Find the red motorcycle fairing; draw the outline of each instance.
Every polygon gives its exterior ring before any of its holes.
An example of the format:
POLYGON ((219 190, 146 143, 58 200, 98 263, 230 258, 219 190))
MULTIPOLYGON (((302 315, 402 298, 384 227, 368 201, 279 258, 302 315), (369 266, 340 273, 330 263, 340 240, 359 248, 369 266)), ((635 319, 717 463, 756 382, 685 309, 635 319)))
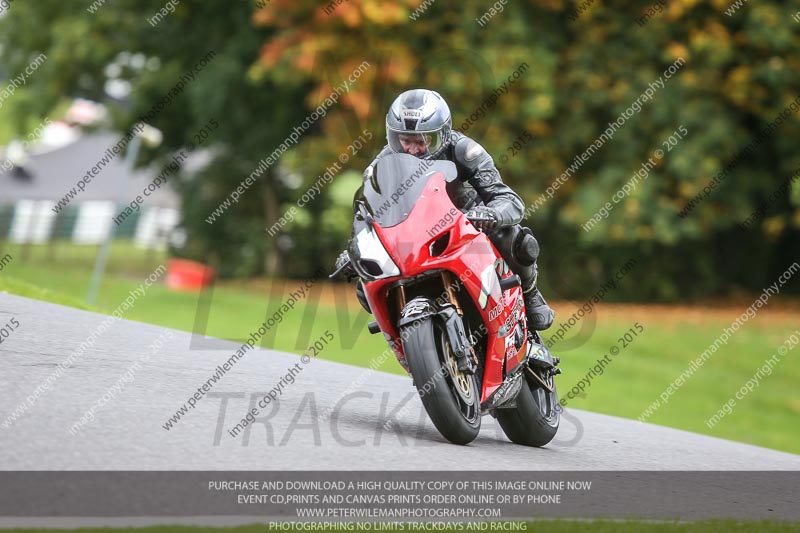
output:
POLYGON ((488 338, 481 395, 481 404, 502 384, 505 376, 524 360, 528 347, 521 290, 519 286, 503 291, 500 286, 500 278, 513 275, 486 235, 476 229, 454 205, 446 192, 445 176, 439 171, 429 177, 420 197, 403 221, 390 227, 381 227, 375 221, 372 228, 399 270, 400 275, 363 283, 366 296, 376 320, 402 366, 408 370, 399 333, 392 319, 392 314, 388 306, 390 289, 399 281, 432 272, 448 271, 459 279, 476 305, 488 334, 488 338))

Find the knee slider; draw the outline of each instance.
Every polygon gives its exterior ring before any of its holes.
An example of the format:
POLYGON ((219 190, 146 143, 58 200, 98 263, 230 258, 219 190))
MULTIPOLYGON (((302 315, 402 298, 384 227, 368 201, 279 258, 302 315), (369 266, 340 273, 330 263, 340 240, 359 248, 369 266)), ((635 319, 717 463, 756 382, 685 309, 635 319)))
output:
POLYGON ((533 265, 536 261, 538 257, 540 249, 537 241, 528 228, 524 228, 521 237, 517 239, 517 244, 515 248, 515 254, 519 262, 527 266, 533 265))

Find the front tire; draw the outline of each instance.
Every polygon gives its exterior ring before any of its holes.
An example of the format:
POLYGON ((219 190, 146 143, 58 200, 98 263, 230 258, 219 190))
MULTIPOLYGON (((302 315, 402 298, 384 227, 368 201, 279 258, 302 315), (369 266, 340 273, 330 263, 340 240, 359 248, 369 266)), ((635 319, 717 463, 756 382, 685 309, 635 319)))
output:
POLYGON ((425 409, 437 430, 450 442, 463 445, 473 441, 478 435, 481 421, 480 408, 480 397, 475 376, 458 372, 455 358, 443 327, 432 316, 404 328, 405 334, 401 335, 404 350, 414 381, 425 409))
POLYGON ((527 374, 532 369, 525 369, 524 382, 516 399, 516 408, 496 409, 497 420, 507 437, 514 443, 527 446, 541 447, 549 443, 554 437, 558 429, 560 418, 560 408, 555 383, 552 376, 545 381, 554 390, 551 392, 541 386, 535 379, 527 374))

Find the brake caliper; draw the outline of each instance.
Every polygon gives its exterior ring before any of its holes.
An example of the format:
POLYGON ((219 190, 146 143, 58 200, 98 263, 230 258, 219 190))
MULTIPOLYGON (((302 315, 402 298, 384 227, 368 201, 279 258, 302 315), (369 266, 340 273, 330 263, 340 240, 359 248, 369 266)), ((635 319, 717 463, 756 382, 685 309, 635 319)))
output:
POLYGON ((452 350, 456 357, 458 364, 458 371, 473 375, 477 369, 477 365, 474 358, 471 345, 468 341, 462 318, 453 307, 448 305, 439 310, 439 314, 444 319, 445 327, 452 350))

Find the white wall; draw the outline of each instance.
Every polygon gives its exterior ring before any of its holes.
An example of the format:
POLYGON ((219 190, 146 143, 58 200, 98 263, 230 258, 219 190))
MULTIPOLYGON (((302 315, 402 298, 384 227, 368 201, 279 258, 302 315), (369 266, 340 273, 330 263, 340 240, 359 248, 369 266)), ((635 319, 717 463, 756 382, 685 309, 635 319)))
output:
POLYGON ((110 231, 113 224, 112 218, 115 214, 115 206, 114 202, 108 201, 88 201, 80 204, 78 216, 73 232, 72 237, 73 242, 80 244, 100 244, 105 241, 110 231))
POLYGON ((167 244, 170 234, 177 225, 179 221, 179 213, 177 209, 169 208, 151 208, 144 211, 138 222, 134 238, 137 245, 141 247, 162 247, 167 244))
POLYGON ((19 243, 29 242, 38 243, 46 243, 52 230, 56 215, 52 210, 56 203, 50 201, 19 200, 16 204, 13 221, 11 225, 9 238, 12 242, 19 243))
MULTIPOLYGON (((13 243, 46 243, 54 230, 56 214, 52 209, 55 205, 53 201, 37 200, 19 200, 16 204, 8 238, 13 243)), ((117 214, 114 201, 88 201, 79 204, 77 219, 71 235, 72 241, 78 244, 93 245, 101 244, 106 239, 114 224, 113 217, 117 214)), ((180 215, 177 209, 172 208, 144 207, 138 220, 134 235, 134 241, 138 246, 148 248, 166 246, 179 221, 180 215)))

